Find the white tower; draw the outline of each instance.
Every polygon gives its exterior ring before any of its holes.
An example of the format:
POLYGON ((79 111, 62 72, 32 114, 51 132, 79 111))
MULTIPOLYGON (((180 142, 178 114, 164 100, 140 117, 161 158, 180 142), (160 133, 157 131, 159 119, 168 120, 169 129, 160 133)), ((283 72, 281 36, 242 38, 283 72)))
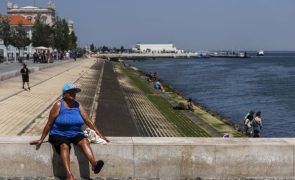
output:
POLYGON ((48 9, 55 9, 55 4, 50 0, 49 0, 48 5, 48 9))
POLYGON ((9 1, 7 3, 7 9, 12 9, 13 7, 13 3, 9 1))

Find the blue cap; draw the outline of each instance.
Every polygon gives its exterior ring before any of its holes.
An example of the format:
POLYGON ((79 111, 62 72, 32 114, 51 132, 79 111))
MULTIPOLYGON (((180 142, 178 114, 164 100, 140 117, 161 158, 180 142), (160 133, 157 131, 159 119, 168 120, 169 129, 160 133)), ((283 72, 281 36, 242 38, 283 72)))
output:
POLYGON ((81 89, 76 87, 73 83, 65 83, 63 86, 63 88, 62 92, 65 93, 66 93, 66 92, 71 90, 77 92, 75 93, 81 92, 81 89))

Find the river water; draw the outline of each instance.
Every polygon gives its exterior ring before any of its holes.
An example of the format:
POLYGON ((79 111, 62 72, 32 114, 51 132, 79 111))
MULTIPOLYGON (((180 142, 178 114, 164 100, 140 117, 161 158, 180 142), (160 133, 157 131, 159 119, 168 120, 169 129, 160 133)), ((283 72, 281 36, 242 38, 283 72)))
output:
POLYGON ((265 56, 261 57, 256 57, 255 55, 248 59, 213 58, 207 59, 155 59, 157 60, 126 61, 126 63, 139 68, 147 72, 157 72, 159 78, 167 83, 187 97, 191 97, 195 101, 227 118, 237 125, 242 126, 243 118, 247 112, 251 109, 262 111, 263 124, 262 137, 295 137, 295 53, 266 52, 265 56))

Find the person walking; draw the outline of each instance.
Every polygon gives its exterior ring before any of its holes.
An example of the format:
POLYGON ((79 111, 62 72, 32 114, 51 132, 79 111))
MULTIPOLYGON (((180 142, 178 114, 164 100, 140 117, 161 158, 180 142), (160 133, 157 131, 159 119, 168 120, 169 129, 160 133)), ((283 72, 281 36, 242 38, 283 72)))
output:
POLYGON ((94 130, 96 134, 106 141, 109 142, 107 138, 101 134, 94 124, 89 118, 84 108, 80 103, 76 101, 76 93, 80 93, 81 89, 76 87, 73 83, 64 83, 62 93, 63 97, 55 103, 50 112, 49 116, 48 121, 44 128, 40 139, 30 142, 31 145, 41 145, 49 132, 49 142, 52 144, 56 151, 60 156, 64 166, 66 173, 67 180, 71 180, 75 178, 71 172, 70 167, 70 155, 71 143, 78 145, 82 150, 89 161, 91 163, 93 172, 97 174, 102 168, 104 164, 103 160, 96 161, 91 148, 88 141, 83 132, 81 128, 84 123, 90 128, 94 130))
POLYGON ((262 128, 262 124, 261 111, 259 111, 257 112, 252 124, 253 128, 253 137, 260 137, 261 133, 260 133, 262 128))
POLYGON ((29 80, 29 69, 28 69, 26 64, 24 63, 23 62, 23 67, 20 71, 20 72, 22 76, 22 80, 23 84, 22 88, 26 90, 25 85, 26 82, 27 84, 27 86, 30 91, 29 80))
POLYGON ((252 122, 254 118, 255 111, 254 110, 250 110, 250 112, 248 112, 244 118, 244 123, 245 133, 249 136, 251 136, 252 132, 251 133, 252 129, 252 122))

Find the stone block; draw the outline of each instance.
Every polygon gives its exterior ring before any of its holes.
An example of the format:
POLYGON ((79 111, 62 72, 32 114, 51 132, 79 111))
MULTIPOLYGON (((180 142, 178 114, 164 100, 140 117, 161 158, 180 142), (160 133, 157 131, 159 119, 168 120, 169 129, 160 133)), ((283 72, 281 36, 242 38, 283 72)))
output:
POLYGON ((13 177, 20 176, 18 177, 31 176, 52 176, 52 152, 48 145, 42 145, 39 150, 36 150, 36 146, 31 146, 27 143, 28 144, 19 143, 13 144, 15 143, 10 143, 6 144, 1 144, 0 152, 1 160, 0 162, 1 176, 8 176, 13 177))
POLYGON ((287 145, 280 146, 276 145, 264 145, 256 144, 252 143, 252 145, 222 145, 216 146, 216 176, 219 177, 289 177, 293 176, 293 146, 287 145))
MULTIPOLYGON (((133 146, 134 145, 130 144, 111 143, 106 145, 94 144, 91 145, 95 156, 97 161, 98 160, 103 160, 105 164, 104 163, 104 167, 102 170, 99 174, 99 176, 107 177, 133 177, 134 173, 133 150, 133 146)), ((92 170, 91 172, 91 176, 98 176, 98 175, 93 174, 92 170)))

